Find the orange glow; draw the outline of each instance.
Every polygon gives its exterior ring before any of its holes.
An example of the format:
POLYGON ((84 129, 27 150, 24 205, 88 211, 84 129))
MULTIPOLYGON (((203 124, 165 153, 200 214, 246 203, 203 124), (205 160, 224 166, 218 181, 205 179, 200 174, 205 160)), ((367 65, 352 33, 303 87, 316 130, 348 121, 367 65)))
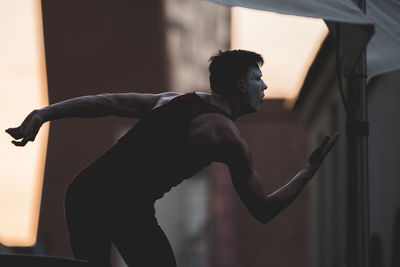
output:
POLYGON ((0 137, 0 225, 0 242, 7 246, 31 246, 35 245, 38 224, 42 185, 44 172, 48 133, 48 125, 44 125, 33 143, 29 143, 24 147, 17 147, 10 143, 12 138, 3 131, 7 128, 18 126, 33 109, 48 105, 47 84, 45 65, 41 4, 40 0, 27 1, 23 0, 0 0, 0 34, 1 38, 0 47, 0 114, 0 128, 2 133, 0 137))
POLYGON ((263 73, 263 77, 265 82, 269 87, 266 92, 266 98, 283 98, 292 100, 296 98, 303 83, 308 70, 314 59, 323 41, 326 37, 328 33, 328 29, 322 19, 308 18, 296 16, 284 15, 270 12, 253 10, 237 7, 232 8, 232 40, 231 45, 232 49, 244 49, 254 51, 259 53, 263 56, 265 63, 261 69, 263 73))

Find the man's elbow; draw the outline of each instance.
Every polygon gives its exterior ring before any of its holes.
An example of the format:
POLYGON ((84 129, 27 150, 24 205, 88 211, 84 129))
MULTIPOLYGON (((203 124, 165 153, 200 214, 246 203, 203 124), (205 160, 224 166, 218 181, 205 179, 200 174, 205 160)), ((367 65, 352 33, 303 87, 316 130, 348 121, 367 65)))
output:
POLYGON ((272 211, 267 211, 263 210, 252 214, 254 218, 258 221, 263 224, 265 224, 271 221, 276 217, 277 213, 271 212, 272 211))
POLYGON ((268 200, 258 207, 258 208, 253 214, 253 215, 260 223, 265 224, 273 220, 283 209, 284 208, 274 201, 271 201, 269 198, 268 200))
POLYGON ((265 217, 257 216, 253 216, 259 223, 264 224, 268 223, 270 221, 269 218, 265 217))
POLYGON ((264 204, 263 208, 258 210, 258 214, 257 218, 261 223, 265 224, 271 221, 282 211, 290 204, 292 200, 281 201, 274 198, 268 197, 264 203, 264 204))
POLYGON ((256 218, 260 223, 265 224, 266 224, 271 221, 276 217, 276 215, 264 214, 266 215, 260 216, 257 218, 256 218))

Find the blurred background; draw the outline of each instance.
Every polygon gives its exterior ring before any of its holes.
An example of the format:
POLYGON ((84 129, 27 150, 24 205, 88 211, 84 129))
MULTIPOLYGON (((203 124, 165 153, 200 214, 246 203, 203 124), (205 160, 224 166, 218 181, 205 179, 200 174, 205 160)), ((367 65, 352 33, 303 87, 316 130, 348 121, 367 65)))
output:
MULTIPOLYGON (((322 168, 294 203, 268 224, 262 225, 250 216, 233 189, 227 168, 217 162, 175 188, 156 204, 156 217, 171 242, 179 266, 198 267, 272 266, 276 267, 311 266, 353 266, 352 245, 354 187, 348 165, 348 150, 345 125, 347 120, 338 87, 335 60, 336 44, 322 20, 224 6, 206 1, 190 0, 157 0, 140 2, 121 0, 73 0, 11 1, 0 0, 0 61, 1 129, 17 126, 31 110, 70 98, 90 94, 125 92, 157 93, 171 91, 182 93, 194 91, 209 92, 208 77, 208 59, 219 50, 246 49, 261 53, 264 58, 263 77, 269 88, 258 113, 242 117, 236 122, 254 154, 256 169, 262 178, 267 192, 271 192, 288 182, 306 163, 309 153, 325 136, 341 131, 342 137, 322 168)), ((42 128, 36 141, 23 148, 14 147, 5 133, 1 134, 0 198, 0 253, 17 253, 73 257, 64 218, 63 201, 67 186, 77 172, 92 161, 137 122, 131 118, 105 117, 91 120, 75 118, 53 122, 42 128)), ((369 174, 370 266, 400 267, 400 219, 400 208, 398 151, 400 144, 399 108, 395 101, 399 98, 400 71, 396 70, 368 77, 367 96, 370 125, 369 148, 369 174)), ((127 266, 113 247, 113 267, 127 266)))

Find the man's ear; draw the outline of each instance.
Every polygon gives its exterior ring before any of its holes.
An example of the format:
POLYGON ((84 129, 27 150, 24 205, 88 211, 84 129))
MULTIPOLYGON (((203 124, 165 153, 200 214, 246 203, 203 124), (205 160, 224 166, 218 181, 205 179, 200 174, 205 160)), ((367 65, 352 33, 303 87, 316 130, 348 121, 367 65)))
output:
POLYGON ((238 79, 236 83, 240 93, 245 93, 247 88, 245 82, 243 78, 239 78, 241 79, 238 79))

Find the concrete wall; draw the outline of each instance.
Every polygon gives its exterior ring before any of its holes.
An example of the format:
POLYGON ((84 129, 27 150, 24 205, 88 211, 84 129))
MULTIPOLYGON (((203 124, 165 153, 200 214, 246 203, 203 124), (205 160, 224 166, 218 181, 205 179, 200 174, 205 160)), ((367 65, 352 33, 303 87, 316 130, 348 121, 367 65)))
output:
MULTIPOLYGON (((208 59, 220 49, 225 50, 229 48, 230 38, 230 8, 206 1, 190 0, 167 0, 163 2, 166 21, 166 42, 169 71, 170 90, 181 93, 196 91, 202 91, 209 92, 208 67, 208 59)), ((207 169, 190 179, 184 182, 172 190, 156 203, 157 218, 169 239, 177 259, 178 266, 209 266, 213 252, 212 240, 210 229, 210 183, 212 179, 212 170, 207 169)))
POLYGON ((207 1, 189 0, 164 0, 167 29, 166 29, 169 64, 171 70, 170 77, 172 91, 180 92, 197 91, 209 91, 209 80, 208 61, 210 57, 220 50, 226 50, 230 48, 230 8, 207 1))

